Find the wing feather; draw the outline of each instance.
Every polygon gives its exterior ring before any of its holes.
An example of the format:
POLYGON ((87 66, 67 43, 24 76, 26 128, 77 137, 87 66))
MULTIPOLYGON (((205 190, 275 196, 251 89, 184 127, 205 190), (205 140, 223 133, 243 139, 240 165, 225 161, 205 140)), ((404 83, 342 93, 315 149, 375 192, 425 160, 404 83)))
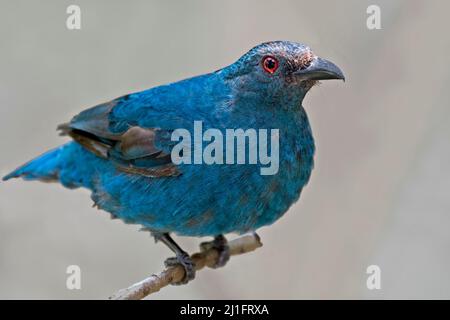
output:
POLYGON ((112 112, 114 108, 127 100, 127 96, 122 97, 86 110, 74 117, 70 122, 58 126, 61 135, 68 135, 75 141, 94 154, 99 157, 112 161, 120 171, 132 174, 140 175, 148 177, 160 177, 175 176, 180 174, 178 168, 171 162, 170 155, 164 152, 162 148, 157 145, 167 143, 167 136, 170 130, 164 130, 157 128, 143 128, 133 123, 122 124, 123 131, 117 132, 111 131, 111 125, 115 124, 112 112))

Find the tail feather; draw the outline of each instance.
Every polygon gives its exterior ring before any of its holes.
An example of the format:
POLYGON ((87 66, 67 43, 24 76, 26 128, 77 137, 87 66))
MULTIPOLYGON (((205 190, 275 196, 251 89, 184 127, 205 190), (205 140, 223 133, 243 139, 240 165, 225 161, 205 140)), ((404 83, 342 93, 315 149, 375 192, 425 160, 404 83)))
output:
POLYGON ((66 144, 45 153, 32 160, 16 169, 2 178, 4 181, 8 180, 12 178, 17 178, 21 177, 26 180, 39 180, 49 182, 58 181, 61 164, 60 158, 64 150, 68 145, 66 144))

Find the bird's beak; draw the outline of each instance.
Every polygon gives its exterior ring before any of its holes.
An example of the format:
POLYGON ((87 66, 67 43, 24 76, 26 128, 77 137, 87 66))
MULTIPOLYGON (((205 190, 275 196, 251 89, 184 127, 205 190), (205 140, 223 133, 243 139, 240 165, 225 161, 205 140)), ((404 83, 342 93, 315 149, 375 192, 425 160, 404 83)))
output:
POLYGON ((337 79, 345 81, 345 77, 342 71, 333 63, 327 60, 323 59, 317 56, 306 69, 295 71, 294 74, 296 76, 306 80, 322 80, 337 79))

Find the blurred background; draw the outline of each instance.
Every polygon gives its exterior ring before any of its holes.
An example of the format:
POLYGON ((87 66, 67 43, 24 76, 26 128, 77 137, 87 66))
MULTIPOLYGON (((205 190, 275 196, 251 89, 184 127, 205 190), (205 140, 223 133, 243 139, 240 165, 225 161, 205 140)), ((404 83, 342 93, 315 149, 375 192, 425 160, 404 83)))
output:
MULTIPOLYGON (((127 93, 216 70, 233 62, 254 45, 268 40, 288 40, 306 43, 319 55, 333 61, 343 69, 347 82, 325 82, 311 91, 304 102, 315 135, 317 147, 316 164, 311 181, 299 201, 275 224, 258 231, 265 246, 252 253, 235 258, 223 269, 203 271, 187 286, 165 288, 150 298, 224 299, 373 298, 450 298, 450 125, 450 85, 448 21, 450 1, 392 1, 259 1, 99 1, 10 1, 0 0, 0 175, 4 174, 39 154, 66 141, 54 129, 83 109, 127 93), (68 30, 66 9, 71 3, 81 7, 81 30, 68 30), (366 28, 367 7, 372 4, 381 7, 381 31, 366 28), (368 290, 366 268, 373 263, 381 268, 381 290, 368 290)), ((59 185, 15 180, 0 184, 0 299, 22 298, 103 299, 122 288, 162 270, 163 260, 172 254, 135 226, 109 220, 109 214, 92 208, 88 190, 67 190, 59 185), (66 285, 66 267, 73 264, 81 266, 82 290, 67 290, 66 285)), ((179 243, 193 253, 202 239, 178 238, 179 243)))

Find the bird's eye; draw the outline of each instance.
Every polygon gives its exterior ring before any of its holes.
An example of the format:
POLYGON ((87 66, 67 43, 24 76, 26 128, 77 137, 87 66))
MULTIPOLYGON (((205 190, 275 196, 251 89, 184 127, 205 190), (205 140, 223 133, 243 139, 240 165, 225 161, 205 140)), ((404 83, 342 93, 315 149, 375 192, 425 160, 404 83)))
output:
POLYGON ((262 62, 262 66, 265 71, 271 74, 272 74, 278 69, 279 63, 277 59, 271 56, 267 56, 263 58, 262 62))

